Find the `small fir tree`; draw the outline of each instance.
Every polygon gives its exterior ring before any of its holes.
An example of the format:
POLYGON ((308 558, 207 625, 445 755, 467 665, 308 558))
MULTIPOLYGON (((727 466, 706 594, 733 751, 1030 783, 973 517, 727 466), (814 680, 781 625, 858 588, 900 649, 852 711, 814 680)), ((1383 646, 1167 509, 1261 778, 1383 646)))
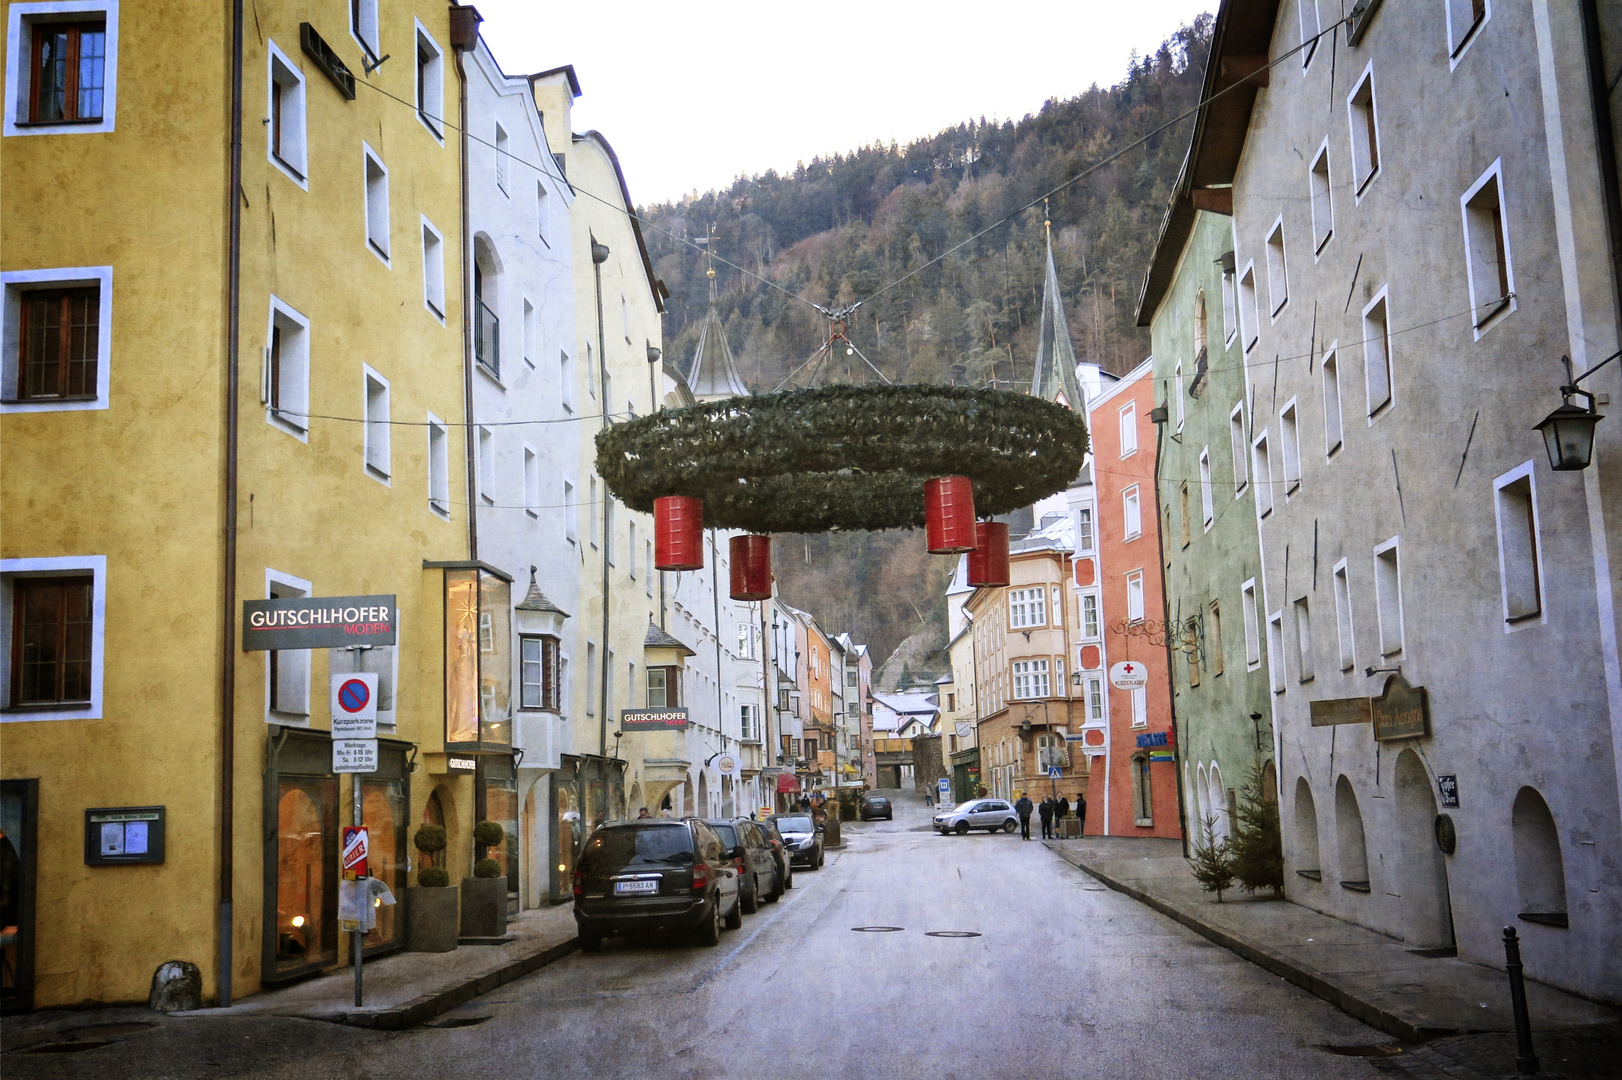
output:
POLYGON ((1216 817, 1212 816, 1201 820, 1203 841, 1195 845, 1194 858, 1189 860, 1193 874, 1204 890, 1216 893, 1218 902, 1222 902, 1222 892, 1232 888, 1235 882, 1228 842, 1225 838, 1219 842, 1215 836, 1216 817))
POLYGON ((1239 795, 1236 828, 1228 844, 1233 874, 1242 888, 1252 893, 1264 888, 1271 889, 1276 897, 1282 896, 1283 880, 1283 862, 1278 801, 1268 797, 1261 770, 1253 767, 1239 795))

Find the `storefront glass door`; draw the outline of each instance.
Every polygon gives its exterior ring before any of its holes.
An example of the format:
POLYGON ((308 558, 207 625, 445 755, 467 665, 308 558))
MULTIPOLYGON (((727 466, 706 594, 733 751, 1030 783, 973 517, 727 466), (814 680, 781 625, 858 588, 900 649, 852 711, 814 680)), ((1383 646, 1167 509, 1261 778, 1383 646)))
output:
POLYGON ((365 948, 367 955, 405 945, 405 923, 402 906, 406 898, 408 797, 405 780, 376 780, 367 778, 362 787, 364 821, 368 829, 369 852, 368 863, 369 872, 385 884, 396 899, 396 905, 377 905, 375 928, 365 936, 365 948))
POLYGON ((280 779, 277 806, 277 868, 275 974, 279 975, 327 967, 337 960, 337 945, 338 785, 336 777, 285 776, 280 779))

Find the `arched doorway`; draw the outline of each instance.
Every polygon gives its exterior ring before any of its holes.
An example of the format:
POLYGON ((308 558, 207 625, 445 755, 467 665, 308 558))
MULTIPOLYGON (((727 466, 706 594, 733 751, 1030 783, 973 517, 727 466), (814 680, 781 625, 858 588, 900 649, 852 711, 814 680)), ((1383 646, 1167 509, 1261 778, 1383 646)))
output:
POLYGON ((1295 862, 1298 875, 1312 881, 1321 881, 1321 861, 1319 828, 1314 796, 1306 776, 1298 777, 1295 789, 1295 862))
POLYGON ((1371 890, 1364 828, 1358 803, 1350 782, 1344 774, 1337 781, 1335 799, 1337 842, 1337 871, 1340 883, 1351 891, 1367 893, 1371 890))
POLYGON ((709 798, 707 776, 702 770, 698 776, 697 800, 693 813, 704 818, 710 816, 709 798))
POLYGON ((1520 898, 1520 919, 1546 925, 1567 926, 1567 904, 1562 852, 1555 822, 1543 797, 1530 786, 1519 789, 1512 808, 1512 829, 1516 875, 1520 898))
POLYGON ((1421 948, 1450 948, 1454 943, 1446 860, 1435 839, 1435 822, 1438 811, 1429 775, 1415 751, 1405 749, 1398 759, 1395 770, 1395 808, 1401 855, 1399 870, 1405 940, 1421 948))

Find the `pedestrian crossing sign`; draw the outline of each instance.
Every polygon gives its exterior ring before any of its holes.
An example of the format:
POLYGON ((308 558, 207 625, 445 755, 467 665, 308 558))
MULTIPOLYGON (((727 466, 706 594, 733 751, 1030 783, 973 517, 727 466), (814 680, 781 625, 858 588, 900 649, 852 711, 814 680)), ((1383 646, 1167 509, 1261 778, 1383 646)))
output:
POLYGON ((1061 775, 1061 768, 1058 766, 1050 766, 1048 770, 1048 777, 1051 779, 1059 779, 1061 775))

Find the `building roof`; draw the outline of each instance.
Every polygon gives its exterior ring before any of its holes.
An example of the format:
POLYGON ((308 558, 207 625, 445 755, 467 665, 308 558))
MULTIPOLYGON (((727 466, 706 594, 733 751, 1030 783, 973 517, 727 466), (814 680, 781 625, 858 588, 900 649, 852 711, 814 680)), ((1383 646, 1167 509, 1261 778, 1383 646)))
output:
POLYGON ((1268 85, 1268 52, 1280 4, 1279 0, 1223 0, 1213 27, 1211 47, 1190 146, 1177 181, 1140 294, 1136 325, 1148 326, 1169 289, 1199 209, 1232 215, 1232 188, 1259 89, 1268 85))
POLYGON ((696 655, 695 651, 654 623, 650 620, 644 642, 644 648, 672 648, 681 650, 687 655, 696 655))
POLYGON ((1077 362, 1068 329, 1049 235, 1046 253, 1046 270, 1037 351, 1030 395, 1061 403, 1079 413, 1085 409, 1085 398, 1076 377, 1077 362))
POLYGON ((913 691, 911 692, 875 693, 873 697, 876 703, 881 703, 899 715, 915 715, 938 712, 939 708, 935 693, 931 691, 913 691))
POLYGON ((573 65, 569 64, 539 72, 528 77, 532 82, 562 73, 568 81, 572 94, 576 98, 582 96, 582 92, 578 78, 573 65))
POLYGON ((716 307, 712 303, 701 326, 692 362, 685 378, 694 395, 700 399, 748 395, 750 391, 739 374, 716 307))
POLYGON ((1057 515, 1047 524, 1032 531, 1028 536, 1010 543, 1010 554, 1051 550, 1067 553, 1074 549, 1073 515, 1067 513, 1057 515))
POLYGON ((574 134, 572 139, 577 142, 591 141, 597 144, 608 159, 614 171, 650 289, 658 313, 666 312, 665 302, 671 295, 665 283, 656 276, 640 223, 640 217, 630 196, 624 174, 616 153, 601 132, 593 130, 582 135, 574 134))
POLYGON ((528 591, 522 601, 515 606, 516 610, 556 613, 568 619, 569 614, 548 599, 539 589, 536 578, 536 568, 532 566, 530 573, 530 581, 528 591))

